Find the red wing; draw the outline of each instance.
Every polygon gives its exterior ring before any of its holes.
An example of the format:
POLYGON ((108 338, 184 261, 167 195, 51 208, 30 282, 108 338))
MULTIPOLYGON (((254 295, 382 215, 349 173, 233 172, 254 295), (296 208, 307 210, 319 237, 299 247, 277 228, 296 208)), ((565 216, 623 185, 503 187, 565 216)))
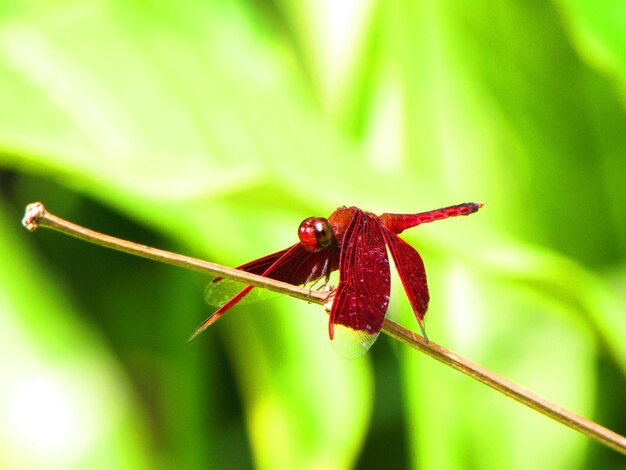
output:
POLYGON ((332 247, 316 252, 309 252, 299 243, 292 247, 283 255, 281 260, 261 275, 296 285, 302 285, 316 280, 337 269, 338 265, 338 260, 337 249, 332 247))
POLYGON ((425 316, 429 301, 429 295, 425 270, 423 262, 418 252, 411 246, 388 229, 383 226, 382 231, 385 240, 395 264, 405 291, 409 300, 423 334, 426 339, 423 321, 425 316))
MULTIPOLYGON (((331 248, 317 252, 308 252, 299 242, 291 247, 241 265, 237 269, 297 285, 301 285, 318 279, 326 274, 336 270, 338 266, 337 249, 331 248)), ((211 282, 217 282, 223 279, 219 276, 211 282)))
POLYGON ((353 358, 361 355, 368 350, 375 340, 382 326, 389 302, 390 286, 390 272, 384 238, 380 223, 376 217, 358 210, 354 215, 347 228, 342 242, 339 266, 340 278, 331 309, 329 328, 330 337, 336 350, 343 356, 353 358))
MULTIPOLYGON (((238 268, 250 272, 296 285, 300 285, 316 280, 332 271, 338 263, 336 261, 336 250, 332 248, 313 253, 306 250, 301 244, 297 243, 289 248, 242 265, 238 268)), ((216 311, 196 329, 190 339, 194 338, 240 301, 252 290, 254 286, 248 286, 240 291, 216 311)), ((219 281, 223 278, 216 278, 213 282, 219 281)), ((220 288, 216 286, 211 288, 220 288)))
POLYGON ((262 273, 273 264, 287 252, 295 247, 293 246, 290 247, 249 262, 237 267, 237 268, 251 273, 258 274, 262 273))
MULTIPOLYGON (((237 267, 239 269, 252 273, 257 274, 261 274, 274 263, 282 256, 288 251, 293 248, 293 246, 286 249, 267 255, 263 257, 244 264, 237 267)), ((224 278, 220 277, 217 277, 211 281, 214 283, 219 282, 224 278)))

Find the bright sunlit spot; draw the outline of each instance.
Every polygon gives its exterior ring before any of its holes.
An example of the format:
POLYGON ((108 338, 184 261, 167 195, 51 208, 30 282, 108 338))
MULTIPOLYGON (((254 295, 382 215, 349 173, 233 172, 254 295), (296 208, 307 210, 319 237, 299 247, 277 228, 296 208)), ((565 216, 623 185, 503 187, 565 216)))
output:
POLYGON ((446 279, 446 291, 455 293, 447 299, 448 304, 447 319, 450 326, 450 331, 454 332, 455 338, 455 344, 464 345, 470 347, 480 336, 480 327, 479 314, 474 307, 476 303, 472 286, 466 270, 459 265, 454 265, 450 269, 446 279))
POLYGON ((36 454, 32 456, 41 462, 49 460, 56 462, 67 462, 82 452, 90 436, 89 426, 85 426, 85 417, 81 415, 79 403, 73 393, 71 384, 64 382, 63 377, 51 375, 30 375, 9 390, 5 390, 7 401, 5 401, 7 421, 3 426, 7 428, 12 441, 12 445, 23 449, 24 455, 36 454))

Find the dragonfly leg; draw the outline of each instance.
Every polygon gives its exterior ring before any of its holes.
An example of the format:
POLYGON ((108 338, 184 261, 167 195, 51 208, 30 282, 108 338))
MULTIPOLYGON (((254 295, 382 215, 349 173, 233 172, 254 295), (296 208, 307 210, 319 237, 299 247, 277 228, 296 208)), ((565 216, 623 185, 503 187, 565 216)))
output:
POLYGON ((328 294, 325 301, 324 306, 327 312, 330 313, 332 306, 334 302, 334 298, 336 293, 336 288, 332 287, 331 287, 326 284, 326 288, 328 288, 328 294))
MULTIPOLYGON (((311 293, 311 292, 320 281, 322 279, 321 277, 317 279, 309 285, 309 293, 311 293)), ((321 286, 316 289, 317 290, 324 287, 325 283, 324 282, 321 286)))
POLYGON ((327 285, 330 278, 330 272, 328 268, 329 262, 329 258, 325 258, 322 268, 318 271, 319 264, 316 264, 313 270, 304 283, 305 286, 313 281, 309 286, 309 297, 311 293, 320 280, 324 277, 324 282, 315 290, 319 291, 326 288, 327 285))

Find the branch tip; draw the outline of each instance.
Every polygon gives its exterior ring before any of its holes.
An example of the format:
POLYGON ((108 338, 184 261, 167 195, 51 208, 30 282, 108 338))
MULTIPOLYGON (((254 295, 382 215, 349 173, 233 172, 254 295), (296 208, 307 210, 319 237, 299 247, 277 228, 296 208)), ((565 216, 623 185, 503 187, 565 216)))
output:
POLYGON ((44 206, 41 202, 30 203, 26 208, 24 217, 22 220, 22 224, 27 230, 32 231, 36 230, 39 225, 39 219, 44 216, 46 210, 44 206))

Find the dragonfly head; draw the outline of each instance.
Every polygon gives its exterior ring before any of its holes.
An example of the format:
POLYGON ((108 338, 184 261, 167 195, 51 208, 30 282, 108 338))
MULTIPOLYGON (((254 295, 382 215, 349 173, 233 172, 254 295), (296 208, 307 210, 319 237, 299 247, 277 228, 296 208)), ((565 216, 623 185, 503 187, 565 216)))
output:
POLYGON ((298 232, 299 239, 303 246, 307 251, 314 252, 320 251, 325 248, 331 245, 334 239, 333 230, 331 224, 327 219, 319 217, 309 217, 302 222, 299 227, 298 232))

